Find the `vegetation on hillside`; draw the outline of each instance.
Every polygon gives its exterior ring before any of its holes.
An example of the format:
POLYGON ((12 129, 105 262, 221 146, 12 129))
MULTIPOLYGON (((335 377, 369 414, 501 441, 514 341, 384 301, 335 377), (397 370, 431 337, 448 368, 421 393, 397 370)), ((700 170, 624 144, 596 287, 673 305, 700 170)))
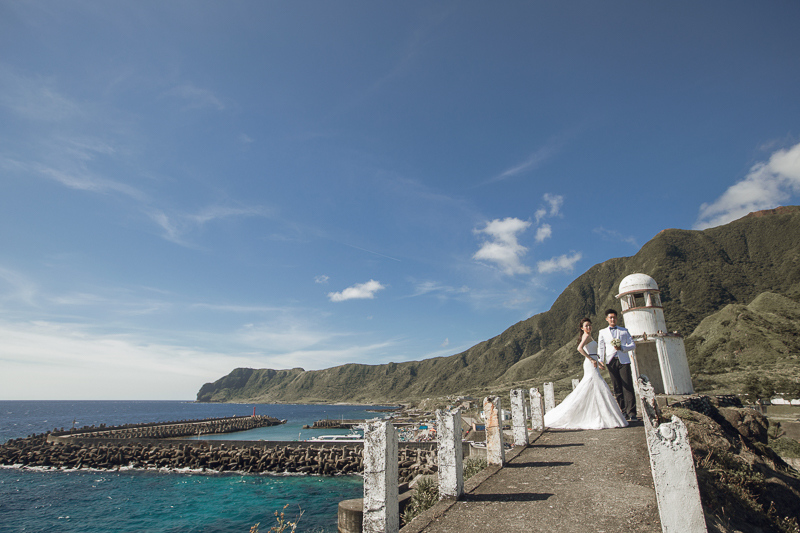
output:
POLYGON ((697 385, 706 391, 724 392, 733 391, 747 394, 753 401, 757 399, 766 400, 777 394, 784 394, 792 398, 800 398, 800 382, 797 378, 797 369, 800 364, 800 303, 781 295, 770 292, 763 292, 747 305, 731 303, 718 312, 706 317, 686 340, 687 350, 690 355, 691 369, 697 385))

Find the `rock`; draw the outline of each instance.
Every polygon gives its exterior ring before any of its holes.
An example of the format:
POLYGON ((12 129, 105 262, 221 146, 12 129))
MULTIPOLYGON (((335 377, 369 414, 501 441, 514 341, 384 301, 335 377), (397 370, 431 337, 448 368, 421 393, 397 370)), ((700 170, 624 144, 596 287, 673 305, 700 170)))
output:
POLYGON ((719 413, 744 437, 763 444, 768 444, 768 436, 767 432, 769 424, 767 418, 753 409, 742 408, 723 407, 718 409, 719 413))

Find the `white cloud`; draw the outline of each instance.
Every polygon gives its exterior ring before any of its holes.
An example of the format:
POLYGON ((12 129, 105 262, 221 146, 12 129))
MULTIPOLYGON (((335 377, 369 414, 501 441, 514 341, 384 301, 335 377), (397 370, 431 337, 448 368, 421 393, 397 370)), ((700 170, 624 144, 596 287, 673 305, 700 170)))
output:
POLYGON ((533 170, 540 166, 545 161, 550 158, 553 154, 557 152, 557 147, 550 146, 548 145, 532 153, 525 161, 506 170, 489 180, 489 183, 494 182, 501 181, 511 177, 515 176, 528 170, 533 170))
POLYGON ((440 346, 442 348, 446 348, 450 343, 449 338, 446 338, 440 346))
POLYGON ((521 220, 517 218, 508 217, 503 220, 495 219, 488 223, 484 229, 473 230, 475 234, 487 234, 494 240, 484 242, 479 250, 473 255, 473 259, 489 261, 497 264, 503 272, 509 275, 529 273, 530 268, 521 263, 521 257, 527 253, 527 248, 519 244, 517 240, 517 234, 524 231, 531 226, 531 222, 521 220))
POLYGON ((397 355, 386 351, 397 344, 392 340, 365 345, 349 345, 332 348, 319 348, 304 350, 300 350, 284 353, 259 357, 263 367, 278 369, 285 368, 301 367, 307 370, 316 370, 330 368, 341 365, 352 363, 379 364, 386 362, 391 358, 396 359, 397 355))
POLYGON ((326 275, 319 275, 314 278, 315 283, 320 284, 327 284, 330 278, 326 275))
POLYGON ((150 210, 147 215, 163 230, 162 237, 167 240, 183 246, 194 248, 198 247, 185 240, 184 236, 194 230, 210 222, 221 219, 233 217, 267 217, 272 214, 271 210, 261 207, 242 207, 210 206, 195 214, 187 213, 177 213, 170 216, 159 210, 150 210))
POLYGON ((559 195, 555 195, 548 193, 544 193, 543 199, 547 205, 538 209, 535 213, 535 217, 536 223, 540 222, 546 215, 552 217, 560 215, 560 210, 564 200, 563 196, 559 195))
POLYGON ((525 161, 507 169, 501 173, 488 180, 486 183, 491 183, 501 181, 528 171, 536 169, 559 152, 564 144, 565 135, 558 135, 548 140, 545 145, 531 153, 525 161))
POLYGON ((327 331, 312 321, 285 316, 262 324, 246 324, 233 333, 185 332, 186 341, 176 343, 157 342, 137 334, 113 334, 98 332, 96 326, 85 323, 59 323, 48 321, 11 322, 0 319, 0 390, 0 400, 47 399, 72 400, 134 399, 159 399, 192 400, 202 384, 218 379, 238 367, 280 369, 298 367, 314 370, 355 362, 376 364, 398 356, 390 349, 398 343, 394 340, 371 342, 361 345, 342 341, 353 333, 327 331), (195 348, 191 344, 214 345, 214 349, 195 348))
POLYGON ((150 342, 131 336, 93 333, 91 327, 80 324, 58 324, 44 321, 11 323, 0 321, 0 368, 0 399, 74 399, 78 400, 99 399, 193 399, 202 384, 219 378, 238 366, 255 366, 256 359, 150 342))
POLYGON ((327 294, 331 302, 339 302, 354 299, 374 299, 376 291, 385 289, 385 286, 379 282, 372 279, 365 283, 357 284, 347 288, 340 292, 332 292, 327 294))
POLYGON ((59 93, 50 79, 33 79, 18 75, 7 68, 0 66, 0 105, 8 108, 24 118, 46 122, 56 122, 82 115, 80 107, 68 98, 59 93))
POLYGON ((115 156, 114 148, 98 139, 52 139, 38 141, 40 158, 49 162, 45 163, 37 161, 25 162, 10 157, 0 156, 0 167, 10 172, 36 175, 42 178, 57 182, 66 187, 77 190, 99 193, 118 192, 142 201, 146 197, 139 190, 126 184, 106 178, 90 170, 89 165, 99 156, 115 156))
POLYGON ((235 337, 238 342, 256 349, 263 353, 282 355, 286 353, 302 350, 307 350, 316 345, 331 338, 330 334, 325 333, 318 328, 291 317, 286 317, 263 324, 246 324, 238 331, 235 337))
POLYGON ((582 258, 582 254, 579 252, 574 252, 569 255, 565 254, 545 261, 541 261, 537 263, 537 268, 539 273, 546 274, 557 272, 572 272, 575 264, 582 258))
POLYGON ((788 200, 794 194, 800 194, 800 143, 792 147, 774 152, 767 162, 760 162, 753 166, 745 178, 727 189, 715 202, 702 204, 694 229, 704 229, 728 223, 754 211, 773 208, 788 200))
POLYGON ((435 294, 441 298, 451 295, 468 293, 470 290, 468 286, 456 287, 441 284, 440 282, 434 281, 424 281, 416 284, 413 294, 412 294, 407 297, 415 297, 430 294, 435 294))
POLYGON ((12 270, 0 267, 0 303, 10 301, 18 301, 31 306, 35 305, 36 296, 38 291, 36 284, 24 275, 12 270))
POLYGON ((540 243, 552 236, 552 227, 548 224, 544 224, 538 228, 536 232, 535 241, 540 243))
POLYGON ((209 206, 198 213, 193 215, 189 214, 184 216, 199 225, 201 225, 214 220, 237 216, 269 216, 272 212, 262 207, 238 207, 216 206, 209 206))
POLYGON ((222 304, 197 303, 190 306, 192 309, 198 309, 236 313, 267 313, 282 312, 286 310, 278 307, 243 305, 222 304))

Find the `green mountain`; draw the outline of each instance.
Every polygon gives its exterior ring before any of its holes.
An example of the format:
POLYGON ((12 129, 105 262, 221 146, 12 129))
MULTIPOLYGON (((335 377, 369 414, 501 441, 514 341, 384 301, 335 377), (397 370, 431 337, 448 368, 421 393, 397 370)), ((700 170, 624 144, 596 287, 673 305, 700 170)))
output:
MULTIPOLYGON (((700 231, 670 229, 660 232, 632 257, 617 258, 595 265, 571 283, 555 301, 551 309, 511 326, 506 331, 459 354, 423 360, 379 365, 348 364, 319 371, 255 369, 237 369, 215 382, 205 384, 196 395, 199 402, 343 402, 387 403, 458 394, 476 394, 549 381, 567 380, 580 374, 581 357, 575 349, 578 339, 578 320, 585 316, 604 326, 602 314, 607 307, 620 308, 614 296, 623 277, 638 272, 650 275, 659 283, 668 330, 678 330, 686 336, 690 365, 697 374, 699 391, 705 382, 714 389, 720 383, 704 377, 717 371, 732 344, 722 346, 724 335, 721 315, 729 305, 754 306, 752 312, 763 318, 777 305, 793 310, 790 304, 800 301, 800 207, 792 206, 754 213, 723 226, 700 231), (698 328, 705 319, 712 319, 702 328, 698 328), (775 293, 757 299, 763 293, 775 293)), ((749 344, 755 335, 737 337, 748 357, 773 341, 783 344, 773 352, 777 361, 797 359, 798 321, 785 320, 767 321, 756 344, 749 344)), ((797 369, 792 378, 800 376, 797 369)))
POLYGON ((741 389, 748 392, 756 385, 756 395, 770 397, 776 392, 783 392, 800 398, 800 381, 796 380, 800 366, 800 303, 781 295, 765 291, 748 304, 729 304, 718 312, 705 318, 686 340, 687 352, 691 354, 691 369, 697 385, 710 389, 741 389), (770 384, 763 390, 765 383, 770 384))

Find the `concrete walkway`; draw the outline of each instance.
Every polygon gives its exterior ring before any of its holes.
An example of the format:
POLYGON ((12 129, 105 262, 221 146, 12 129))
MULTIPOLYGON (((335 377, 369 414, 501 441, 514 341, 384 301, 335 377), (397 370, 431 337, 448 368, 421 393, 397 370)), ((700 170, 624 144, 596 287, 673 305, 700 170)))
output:
POLYGON ((402 533, 525 532, 614 532, 661 533, 661 528, 647 450, 643 425, 640 421, 631 427, 596 431, 564 430, 548 430, 534 437, 528 447, 517 447, 507 455, 507 464, 502 468, 490 467, 467 481, 464 496, 457 502, 441 502, 418 517, 403 529, 402 533))

